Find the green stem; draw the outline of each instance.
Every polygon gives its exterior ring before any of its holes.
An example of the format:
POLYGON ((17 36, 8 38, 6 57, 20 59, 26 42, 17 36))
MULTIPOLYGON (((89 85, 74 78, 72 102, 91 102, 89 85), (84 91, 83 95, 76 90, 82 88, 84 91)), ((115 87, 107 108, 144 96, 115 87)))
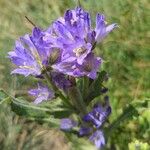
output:
POLYGON ((68 95, 69 97, 72 101, 76 108, 81 114, 82 115, 86 114, 87 113, 86 108, 86 106, 84 102, 81 94, 78 88, 74 86, 75 87, 70 87, 68 90, 68 95))
POLYGON ((11 97, 8 97, 6 98, 1 101, 0 100, 0 105, 5 102, 11 99, 9 98, 11 97))
POLYGON ((52 88, 55 92, 55 93, 59 95, 59 96, 63 101, 66 105, 70 107, 71 106, 72 107, 68 100, 57 87, 53 82, 51 76, 47 74, 49 73, 45 72, 44 77, 46 80, 48 84, 48 86, 52 88))
POLYGON ((37 118, 31 117, 27 117, 27 119, 31 121, 35 121, 44 123, 48 123, 52 129, 52 126, 54 130, 54 128, 57 129, 60 127, 60 123, 58 119, 50 118, 37 118))
POLYGON ((88 91, 89 83, 89 78, 88 78, 85 76, 84 75, 83 82, 83 99, 85 99, 87 95, 88 91))

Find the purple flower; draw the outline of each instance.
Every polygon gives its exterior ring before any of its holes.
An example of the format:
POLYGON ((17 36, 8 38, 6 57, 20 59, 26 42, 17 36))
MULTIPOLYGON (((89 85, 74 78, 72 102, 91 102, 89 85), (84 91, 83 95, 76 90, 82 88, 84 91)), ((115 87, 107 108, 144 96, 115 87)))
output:
POLYGON ((81 127, 79 131, 79 136, 84 136, 88 135, 92 132, 92 128, 86 127, 81 127))
POLYGON ((100 65, 102 62, 101 58, 99 57, 95 57, 93 53, 90 53, 85 59, 82 65, 77 64, 77 68, 74 72, 74 75, 78 77, 83 76, 87 76, 92 79, 95 79, 97 75, 97 71, 99 70, 100 65))
POLYGON ((60 19, 63 20, 62 22, 67 25, 67 26, 71 32, 73 34, 77 37, 81 37, 83 40, 87 35, 88 33, 91 29, 91 23, 90 14, 82 9, 81 7, 78 7, 73 10, 67 10, 64 16, 64 19, 60 19))
POLYGON ((95 39, 97 43, 101 42, 114 28, 118 27, 119 26, 115 23, 107 26, 105 19, 105 16, 102 14, 97 14, 96 19, 96 28, 95 29, 96 35, 95 39))
MULTIPOLYGON (((57 36, 57 44, 59 48, 60 46, 63 50, 62 57, 63 60, 65 56, 66 58, 66 54, 70 56, 68 57, 73 57, 77 62, 78 64, 82 64, 84 59, 91 51, 92 50, 92 46, 91 43, 89 43, 83 38, 77 36, 76 34, 72 33, 72 31, 68 28, 69 27, 65 25, 59 21, 56 21, 53 25, 53 29, 55 33, 57 36)), ((76 30, 77 30, 77 28, 73 29, 76 30)))
POLYGON ((97 74, 97 72, 101 63, 101 59, 99 57, 95 57, 93 53, 93 47, 95 47, 95 43, 99 42, 111 31, 116 27, 116 23, 115 25, 113 24, 107 27, 103 15, 97 15, 96 24, 96 26, 95 31, 91 26, 91 21, 90 14, 79 7, 75 8, 77 9, 71 10, 67 10, 64 16, 55 21, 50 28, 46 31, 46 36, 43 38, 49 43, 53 43, 54 47, 62 50, 60 61, 51 66, 55 71, 59 72, 76 77, 88 76, 89 77, 93 79, 95 79, 97 74))
POLYGON ((98 42, 99 42, 118 25, 114 24, 107 26, 105 22, 104 16, 98 14, 96 18, 96 28, 94 29, 92 28, 90 14, 79 7, 75 8, 77 9, 71 10, 67 10, 64 16, 55 21, 47 30, 43 31, 35 26, 31 35, 28 34, 20 38, 20 41, 17 41, 13 52, 9 52, 9 57, 12 61, 18 68, 11 72, 14 73, 21 74, 27 76, 29 75, 40 76, 43 70, 47 67, 53 68, 54 70, 64 74, 71 75, 75 77, 87 76, 93 79, 97 78, 96 77, 96 73, 98 69, 101 62, 100 58, 93 56, 93 49, 98 42))
POLYGON ((102 148, 105 144, 105 139, 102 131, 100 130, 98 130, 91 135, 93 136, 90 136, 89 140, 95 144, 95 145, 98 149, 102 148))
POLYGON ((68 53, 70 57, 74 57, 76 60, 78 64, 82 65, 84 61, 84 60, 87 56, 90 52, 91 54, 92 45, 89 43, 84 43, 86 42, 81 40, 79 41, 78 41, 71 45, 69 45, 69 48, 67 45, 64 51, 63 52, 64 55, 63 56, 67 53, 68 53))
POLYGON ((66 57, 70 57, 74 61, 81 65, 88 54, 91 53, 92 49, 92 43, 90 43, 94 35, 90 29, 90 19, 89 14, 82 9, 78 7, 74 10, 69 10, 65 12, 64 18, 61 18, 54 22, 51 27, 47 30, 46 35, 43 39, 49 43, 53 43, 54 47, 61 48, 62 50, 62 61, 66 60, 66 57), (86 37, 89 37, 90 40, 88 42, 88 38, 86 37), (89 29, 89 34, 88 32, 89 29), (91 34, 91 37, 88 36, 90 36, 91 34))
POLYGON ((52 90, 48 89, 48 87, 40 85, 41 84, 38 84, 38 88, 36 89, 32 89, 29 91, 28 92, 29 94, 37 98, 35 99, 34 103, 37 104, 38 104, 42 102, 43 101, 52 100, 50 99, 54 98, 54 92, 52 90))
POLYGON ((115 23, 107 26, 104 15, 102 14, 97 14, 96 19, 96 26, 95 30, 92 29, 91 22, 90 14, 82 9, 81 7, 78 7, 73 10, 67 10, 64 16, 59 19, 58 18, 59 25, 60 23, 62 24, 61 27, 58 27, 57 25, 57 35, 60 35, 65 38, 67 42, 72 40, 72 41, 76 39, 84 39, 87 43, 91 43, 92 45, 96 42, 98 43, 102 41, 114 28, 118 27, 119 26, 115 23))
POLYGON ((88 76, 90 78, 95 79, 97 74, 97 72, 99 68, 101 63, 101 59, 99 57, 95 57, 93 53, 92 53, 88 55, 84 60, 82 65, 80 65, 76 62, 74 58, 67 58, 67 59, 60 62, 52 66, 56 71, 69 75, 76 77, 88 76))
POLYGON ((71 82, 68 80, 64 74, 56 72, 52 72, 52 79, 56 86, 61 89, 66 90, 70 85, 71 87, 71 82))
POLYGON ((57 72, 59 72, 67 75, 74 76, 74 71, 76 68, 76 63, 74 59, 75 58, 69 58, 65 59, 61 61, 60 62, 53 65, 52 66, 53 69, 57 72))
POLYGON ((27 34, 24 36, 19 39, 21 40, 16 41, 16 44, 14 50, 8 53, 9 55, 9 57, 14 64, 18 66, 18 68, 12 71, 12 73, 19 74, 21 74, 25 76, 32 75, 36 76, 40 76, 42 72, 43 68, 47 67, 49 64, 50 66, 52 65, 59 62, 61 57, 62 52, 61 48, 56 47, 55 48, 53 43, 48 43, 45 39, 46 32, 36 27, 33 30, 32 35, 27 34))
POLYGON ((74 121, 68 118, 63 118, 65 119, 61 119, 60 128, 61 130, 70 131, 72 128, 77 126, 77 122, 74 121))
POLYGON ((106 120, 109 115, 110 115, 111 111, 111 107, 109 106, 102 107, 101 105, 96 105, 93 109, 93 110, 83 117, 83 120, 87 122, 92 122, 95 127, 98 128, 102 126, 102 125, 106 120))
POLYGON ((27 34, 24 36, 20 38, 20 41, 16 41, 16 45, 15 46, 14 51, 9 52, 9 57, 14 64, 18 66, 18 68, 12 71, 12 73, 19 74, 21 74, 25 76, 32 75, 36 76, 40 75, 42 70, 43 64, 47 58, 47 53, 44 48, 43 48, 39 46, 42 42, 41 38, 42 34, 42 31, 39 29, 34 27, 32 35, 27 34))
MULTIPOLYGON (((87 34, 89 37, 88 30, 91 34, 90 27, 90 19, 89 14, 82 9, 78 7, 74 10, 69 10, 65 12, 64 18, 62 18, 54 22, 53 26, 53 30, 58 37, 59 44, 58 45, 63 48, 63 52, 62 57, 63 59, 65 54, 66 57, 66 54, 70 56, 68 57, 74 57, 75 60, 76 58, 77 63, 81 65, 86 57, 91 51, 92 49, 92 45, 87 39, 87 34)), ((91 37, 90 40, 91 42, 91 37)))

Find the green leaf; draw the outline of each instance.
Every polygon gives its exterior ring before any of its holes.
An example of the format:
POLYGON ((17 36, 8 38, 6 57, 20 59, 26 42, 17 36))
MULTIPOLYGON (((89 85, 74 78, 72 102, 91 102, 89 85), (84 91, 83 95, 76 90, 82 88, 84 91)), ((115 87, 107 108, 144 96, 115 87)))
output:
POLYGON ((137 116, 138 115, 138 111, 131 105, 129 105, 117 119, 108 127, 109 132, 108 130, 109 133, 120 125, 120 123, 121 123, 126 120, 132 118, 133 116, 137 116))
POLYGON ((54 116, 48 116, 50 117, 45 118, 47 117, 43 118, 39 118, 29 117, 26 119, 33 121, 37 121, 37 122, 42 124, 45 123, 47 123, 52 129, 52 127, 58 129, 60 126, 60 120, 55 118, 52 117, 54 116))
POLYGON ((88 103, 101 94, 102 82, 103 82, 105 77, 107 73, 105 71, 101 71, 99 74, 97 79, 92 82, 89 88, 88 93, 86 99, 87 103, 88 103))
MULTIPOLYGON (((49 108, 38 106, 40 105, 33 105, 33 104, 21 99, 17 98, 12 98, 11 107, 13 111, 19 115, 30 117, 36 117, 40 118, 52 116, 55 118, 62 118, 67 117, 72 113, 71 110, 67 109, 68 108, 63 108, 63 105, 61 108, 57 103, 53 102, 49 104, 50 106, 49 108)), ((54 99, 53 101, 55 101, 54 99)), ((57 102, 57 99, 56 100, 57 102)))
POLYGON ((8 100, 9 100, 9 96, 1 89, 0 90, 0 106, 2 104, 8 100))
POLYGON ((11 107, 12 111, 21 116, 25 116, 28 120, 37 121, 40 123, 45 123, 45 122, 49 124, 52 127, 57 127, 55 128, 59 127, 59 119, 55 119, 53 115, 52 115, 50 110, 46 108, 41 108, 43 107, 36 106, 28 102, 18 98, 11 98, 11 107))
POLYGON ((8 97, 8 96, 1 88, 0 91, 0 101, 8 97))
POLYGON ((86 108, 85 101, 84 103, 83 98, 79 89, 80 88, 75 87, 77 86, 71 86, 73 87, 69 87, 67 90, 67 93, 69 98, 75 106, 77 110, 82 114, 80 115, 85 115, 87 113, 86 108))
POLYGON ((55 99, 51 101, 47 101, 40 104, 39 106, 46 108, 50 110, 52 115, 53 115, 57 118, 63 118, 67 117, 73 113, 74 113, 74 109, 72 108, 65 107, 67 106, 63 104, 65 103, 62 103, 62 100, 58 98, 56 99, 55 99))
POLYGON ((48 115, 49 109, 43 108, 33 105, 30 103, 21 99, 22 98, 18 99, 20 98, 11 98, 11 105, 12 111, 13 111, 19 115, 23 116, 32 117, 36 117, 38 116, 40 118, 49 116, 48 115))
POLYGON ((10 96, 5 92, 2 90, 0 90, 0 104, 6 100, 9 99, 10 101, 10 103, 9 103, 13 112, 14 112, 20 116, 23 116, 30 120, 37 121, 41 123, 47 122, 48 123, 52 126, 59 126, 59 118, 64 118, 69 116, 72 112, 73 111, 63 106, 63 104, 58 99, 52 100, 54 101, 47 102, 47 105, 49 105, 49 107, 45 107, 41 105, 35 105, 27 101, 20 97, 21 98, 15 98, 11 96, 10 96))
POLYGON ((128 120, 134 117, 137 117, 139 114, 139 109, 141 109, 143 107, 148 107, 149 100, 145 100, 143 101, 134 101, 125 108, 122 114, 118 116, 116 120, 112 122, 110 126, 105 130, 107 136, 111 134, 113 130, 117 129, 123 121, 128 120))
POLYGON ((87 94, 89 86, 89 81, 90 79, 88 77, 84 76, 83 78, 79 78, 77 81, 77 86, 79 89, 83 97, 84 100, 87 96, 87 94))

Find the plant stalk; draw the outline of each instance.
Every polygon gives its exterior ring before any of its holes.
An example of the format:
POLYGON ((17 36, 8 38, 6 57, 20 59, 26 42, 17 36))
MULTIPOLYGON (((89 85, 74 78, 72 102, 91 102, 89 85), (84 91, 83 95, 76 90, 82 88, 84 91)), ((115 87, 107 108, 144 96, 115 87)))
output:
POLYGON ((70 99, 71 99, 73 104, 75 105, 76 109, 80 112, 82 116, 86 114, 87 113, 86 108, 86 106, 84 102, 81 94, 78 88, 74 86, 69 88, 68 89, 68 95, 70 99))
POLYGON ((89 78, 85 76, 83 78, 83 99, 85 99, 88 93, 89 83, 89 78))

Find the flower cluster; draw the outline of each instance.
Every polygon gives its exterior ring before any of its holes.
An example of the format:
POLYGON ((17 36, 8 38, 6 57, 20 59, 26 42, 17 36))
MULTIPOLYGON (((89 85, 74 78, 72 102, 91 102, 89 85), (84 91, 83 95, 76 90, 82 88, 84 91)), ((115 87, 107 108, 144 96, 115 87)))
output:
POLYGON ((13 52, 9 52, 9 56, 13 63, 19 67, 11 72, 14 73, 21 74, 26 76, 31 75, 37 76, 42 74, 43 69, 49 66, 54 70, 63 74, 72 76, 77 77, 87 76, 93 79, 96 79, 96 74, 102 61, 100 57, 96 57, 93 50, 96 44, 97 43, 101 42, 103 38, 117 26, 116 24, 112 24, 107 26, 104 15, 97 14, 96 19, 96 26, 94 30, 91 26, 91 21, 89 13, 85 11, 82 8, 78 7, 74 10, 70 10, 66 11, 65 15, 57 20, 46 30, 42 30, 37 27, 34 28, 32 35, 28 34, 22 37, 17 41, 13 52))
MULTIPOLYGON (((82 119, 82 124, 78 132, 79 136, 89 136, 89 140, 93 142, 96 146, 98 148, 100 148, 104 146, 105 144, 105 140, 102 129, 101 129, 104 122, 106 122, 107 119, 111 112, 111 108, 108 102, 108 99, 105 99, 106 104, 103 106, 99 104, 95 105, 91 112, 87 113, 82 119)), ((61 120, 61 129, 67 131, 65 130, 69 131, 78 125, 74 120, 67 118, 61 120)))
MULTIPOLYGON (((100 67, 102 63, 102 59, 96 56, 94 50, 97 44, 101 42, 113 29, 117 27, 117 24, 107 25, 105 18, 103 14, 96 14, 96 25, 93 29, 91 22, 90 14, 84 10, 80 7, 78 7, 73 10, 67 10, 64 15, 65 16, 59 18, 55 21, 46 29, 44 30, 38 27, 34 27, 32 34, 27 34, 16 41, 15 45, 14 50, 8 53, 10 60, 18 67, 12 71, 12 74, 20 74, 26 77, 30 75, 40 79, 47 80, 48 85, 42 85, 40 82, 37 89, 33 89, 29 91, 29 94, 34 96, 36 98, 34 102, 36 104, 40 103, 43 101, 54 99, 58 95, 63 101, 67 99, 67 103, 74 105, 69 98, 71 97, 67 95, 70 87, 76 86, 78 79, 86 78, 92 81, 96 80, 98 73, 100 67)), ((106 120, 111 111, 111 107, 108 105, 104 107, 100 105, 96 105, 91 112, 85 114, 85 113, 80 112, 83 123, 79 131, 79 135, 82 136, 92 134, 89 139, 95 143, 98 148, 105 144, 105 140, 102 132, 100 128, 106 120)), ((61 121, 61 129, 70 130, 73 126, 77 126, 77 123, 67 118, 61 121)), ((85 99, 81 98, 80 97, 80 101, 81 107, 86 107, 85 99), (81 101, 83 99, 83 103, 81 101)), ((108 88, 101 88, 101 93, 107 92, 108 88)), ((77 97, 79 92, 75 92, 77 97)), ((76 101, 77 107, 78 103, 76 101)), ((83 94, 79 94, 80 96, 83 94)))

